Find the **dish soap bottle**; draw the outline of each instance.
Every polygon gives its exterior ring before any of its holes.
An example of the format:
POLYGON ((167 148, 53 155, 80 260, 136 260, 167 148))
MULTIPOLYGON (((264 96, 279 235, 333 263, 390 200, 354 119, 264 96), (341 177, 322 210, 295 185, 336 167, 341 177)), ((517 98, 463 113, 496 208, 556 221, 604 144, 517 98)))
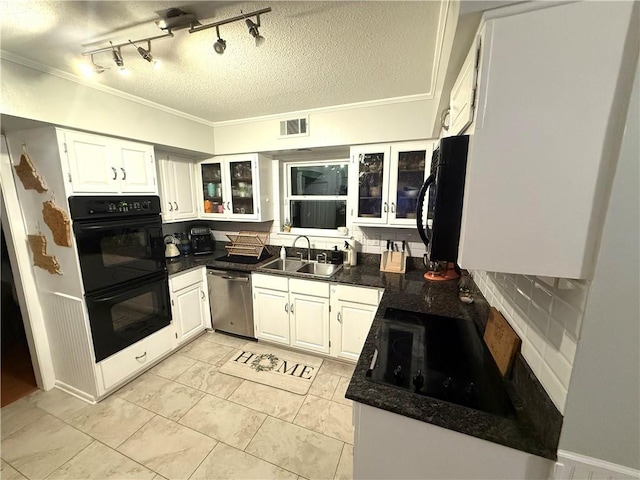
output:
POLYGON ((285 260, 286 258, 286 250, 284 246, 282 246, 280 252, 280 258, 281 260, 285 260))
POLYGON ((346 241, 345 240, 343 251, 343 268, 346 269, 350 269, 351 267, 351 256, 353 252, 352 251, 348 242, 346 241))

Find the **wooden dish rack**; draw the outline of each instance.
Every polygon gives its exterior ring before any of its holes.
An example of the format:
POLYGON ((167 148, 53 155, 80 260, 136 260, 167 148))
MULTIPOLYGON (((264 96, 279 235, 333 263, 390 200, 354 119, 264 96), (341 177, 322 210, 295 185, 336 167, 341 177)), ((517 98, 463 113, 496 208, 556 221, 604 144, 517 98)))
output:
POLYGON ((260 258, 264 251, 269 240, 270 232, 241 231, 237 234, 227 234, 227 237, 233 244, 225 246, 229 255, 255 256, 256 258, 260 258))

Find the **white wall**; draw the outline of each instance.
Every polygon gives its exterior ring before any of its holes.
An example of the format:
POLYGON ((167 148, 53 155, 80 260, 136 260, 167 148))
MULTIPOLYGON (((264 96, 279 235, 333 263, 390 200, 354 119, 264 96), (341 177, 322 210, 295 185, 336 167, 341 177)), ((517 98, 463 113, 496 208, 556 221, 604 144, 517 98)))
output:
POLYGON ((243 153, 319 147, 362 144, 430 138, 437 112, 439 98, 429 99, 424 95, 417 95, 412 97, 324 108, 288 114, 214 124, 214 135, 216 139, 215 154, 243 153), (290 138, 279 138, 281 120, 301 117, 308 114, 309 135, 290 138))
POLYGON ((640 290, 640 161, 640 113, 639 98, 640 69, 637 69, 635 82, 626 127, 610 200, 597 265, 585 311, 581 336, 576 355, 560 442, 561 449, 604 460, 640 470, 640 307, 638 297, 640 290))
POLYGON ((213 129, 210 124, 187 117, 179 112, 171 113, 166 107, 155 107, 149 102, 137 101, 90 87, 63 77, 43 72, 7 59, 1 58, 1 71, 0 108, 2 114, 25 118, 67 127, 142 141, 149 143, 210 154, 214 152, 213 129))

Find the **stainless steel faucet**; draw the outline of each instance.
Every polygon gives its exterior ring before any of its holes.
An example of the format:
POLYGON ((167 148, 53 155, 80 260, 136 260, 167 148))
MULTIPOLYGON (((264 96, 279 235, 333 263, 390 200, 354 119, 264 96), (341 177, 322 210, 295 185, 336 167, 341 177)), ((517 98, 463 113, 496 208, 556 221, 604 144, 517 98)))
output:
POLYGON ((306 239, 308 245, 307 248, 307 261, 311 262, 310 255, 310 249, 311 251, 310 245, 310 241, 308 237, 303 235, 300 235, 296 237, 293 242, 292 247, 295 247, 296 243, 298 239, 302 238, 306 239))

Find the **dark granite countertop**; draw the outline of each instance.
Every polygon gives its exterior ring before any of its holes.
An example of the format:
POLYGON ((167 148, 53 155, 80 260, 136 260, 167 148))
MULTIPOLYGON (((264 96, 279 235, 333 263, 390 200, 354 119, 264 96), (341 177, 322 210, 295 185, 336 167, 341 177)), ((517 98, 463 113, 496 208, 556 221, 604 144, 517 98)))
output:
POLYGON ((257 264, 245 264, 220 261, 215 259, 227 254, 227 250, 216 250, 211 254, 179 256, 173 259, 167 259, 167 271, 170 276, 190 269, 203 266, 223 270, 228 270, 250 272, 254 271, 261 266, 276 258, 274 256, 264 260, 257 264))
MULTIPOLYGON (((405 274, 379 272, 379 264, 370 257, 351 269, 342 269, 326 281, 386 289, 383 296, 346 393, 347 398, 368 405, 543 457, 555 460, 562 417, 550 400, 522 357, 518 356, 511 377, 504 382, 517 413, 516 418, 504 418, 405 391, 370 381, 366 377, 375 348, 375 338, 386 308, 392 307, 419 312, 471 320, 476 324, 479 336, 484 330, 488 315, 488 304, 479 291, 474 292, 475 303, 470 305, 459 302, 456 281, 436 282, 425 282, 422 268, 409 269, 405 274)), ((168 273, 172 275, 198 266, 248 272, 257 271, 276 256, 252 265, 225 262, 214 260, 225 254, 226 250, 218 250, 209 255, 181 257, 167 261, 168 273)), ((288 272, 262 271, 263 273, 310 279, 309 277, 288 272)))
POLYGON ((516 411, 516 418, 505 418, 423 396, 370 381, 366 376, 375 350, 375 338, 386 308, 391 307, 418 312, 465 319, 475 321, 480 336, 486 325, 488 306, 480 292, 474 292, 475 304, 467 305, 458 300, 457 281, 427 282, 422 278, 422 272, 413 271, 394 281, 392 277, 385 277, 385 291, 345 396, 355 401, 472 436, 550 459, 555 460, 562 416, 557 411, 520 355, 516 361, 518 378, 505 380, 505 385, 516 411), (548 416, 529 409, 540 408, 540 404, 551 411, 548 416), (530 395, 540 397, 533 401, 522 397, 530 395), (557 430, 557 435, 550 434, 544 430, 557 430))

